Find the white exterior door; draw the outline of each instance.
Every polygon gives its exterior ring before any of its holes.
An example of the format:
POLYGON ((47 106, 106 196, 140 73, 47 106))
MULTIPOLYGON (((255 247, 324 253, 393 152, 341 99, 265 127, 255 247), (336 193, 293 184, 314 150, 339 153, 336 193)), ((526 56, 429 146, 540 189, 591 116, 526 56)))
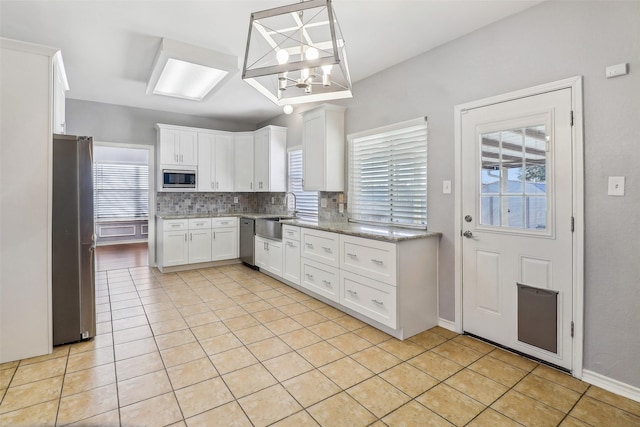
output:
POLYGON ((463 111, 461 118, 461 147, 462 279, 463 330, 497 343, 568 369, 572 369, 573 271, 573 244, 571 90, 568 88, 463 111))

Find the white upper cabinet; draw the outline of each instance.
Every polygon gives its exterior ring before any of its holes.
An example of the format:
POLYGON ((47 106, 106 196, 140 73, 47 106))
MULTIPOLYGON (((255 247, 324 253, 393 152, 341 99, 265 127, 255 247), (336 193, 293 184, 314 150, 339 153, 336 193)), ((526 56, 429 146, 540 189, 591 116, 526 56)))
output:
POLYGON ((226 192, 233 191, 233 134, 224 132, 198 132, 198 161, 197 190, 201 192, 226 192))
POLYGON ((234 134, 234 191, 241 192, 249 192, 254 191, 254 132, 241 132, 234 134))
POLYGON ((198 138, 198 134, 195 130, 181 129, 178 127, 157 124, 158 131, 159 165, 193 166, 197 166, 198 162, 198 154, 197 150, 198 138))
POLYGON ((282 127, 272 126, 268 126, 254 132, 254 191, 265 192, 283 192, 287 190, 286 169, 286 141, 287 129, 282 127))
POLYGON ((66 92, 69 88, 61 55, 58 53, 53 58, 54 71, 53 76, 53 119, 52 123, 53 129, 53 133, 62 134, 66 134, 66 110, 65 106, 66 98, 66 92))
POLYGON ((345 107, 324 104, 303 113, 303 172, 304 176, 303 185, 305 191, 332 191, 339 192, 344 191, 344 115, 345 107))

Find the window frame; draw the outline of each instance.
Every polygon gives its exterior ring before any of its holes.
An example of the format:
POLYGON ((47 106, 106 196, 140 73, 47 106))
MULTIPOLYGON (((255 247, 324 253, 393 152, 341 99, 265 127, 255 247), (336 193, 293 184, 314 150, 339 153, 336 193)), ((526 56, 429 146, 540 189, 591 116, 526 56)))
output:
POLYGON ((287 149, 287 191, 296 194, 296 213, 298 218, 303 219, 307 219, 317 221, 319 216, 319 195, 317 191, 304 191, 303 188, 304 173, 303 150, 302 146, 295 146, 287 149), (292 189, 291 158, 292 153, 299 153, 300 174, 299 181, 299 191, 292 189), (299 208, 301 206, 300 202, 308 204, 312 202, 309 199, 313 197, 315 194, 315 212, 310 212, 308 208, 301 212, 299 208))
MULTIPOLYGON (((348 151, 348 209, 350 222, 418 229, 426 229, 428 224, 427 196, 428 140, 427 117, 415 119, 347 135, 348 151), (387 179, 385 185, 378 187, 370 186, 381 197, 384 192, 387 205, 381 211, 367 210, 366 205, 375 206, 375 202, 366 202, 365 196, 356 193, 362 188, 362 173, 354 169, 360 167, 355 160, 369 149, 363 148, 357 149, 356 144, 364 144, 384 150, 394 146, 410 150, 415 147, 420 165, 412 167, 410 163, 417 164, 415 156, 409 161, 405 152, 397 156, 377 157, 388 162, 387 179), (410 172, 403 179, 399 169, 410 172), (408 185, 414 185, 417 191, 408 191, 408 185), (394 200, 401 206, 399 209, 394 208, 394 200), (418 216, 414 215, 418 209, 422 210, 418 216), (421 171, 418 175, 414 173, 413 169, 421 171), (415 207, 412 198, 417 197, 415 207), (398 185, 401 181, 405 181, 404 185, 398 185), (394 189, 402 190, 399 194, 394 189), (389 176, 397 176, 391 180, 389 176), (393 212, 398 212, 394 218, 393 212), (421 179, 414 176, 420 175, 421 179), (400 141, 404 137, 405 141, 400 141), (410 176, 410 180, 405 179, 410 176)), ((374 156, 372 151, 369 156, 374 156)))

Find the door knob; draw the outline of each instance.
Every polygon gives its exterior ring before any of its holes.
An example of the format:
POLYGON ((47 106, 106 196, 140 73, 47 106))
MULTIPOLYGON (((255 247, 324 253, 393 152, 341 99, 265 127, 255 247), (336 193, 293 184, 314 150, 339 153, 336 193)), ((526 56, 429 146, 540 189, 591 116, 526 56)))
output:
POLYGON ((466 238, 471 238, 473 237, 473 233, 470 231, 468 230, 464 232, 463 235, 466 238))

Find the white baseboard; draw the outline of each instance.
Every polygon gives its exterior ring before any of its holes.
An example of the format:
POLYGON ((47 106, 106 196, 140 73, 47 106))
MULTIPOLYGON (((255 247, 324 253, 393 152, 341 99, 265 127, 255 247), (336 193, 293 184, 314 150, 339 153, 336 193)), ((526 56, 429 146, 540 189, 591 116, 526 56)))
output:
POLYGON ((638 402, 640 402, 640 388, 630 385, 595 372, 584 369, 582 373, 582 380, 588 383, 599 387, 606 390, 638 402))
POLYGON ((457 333, 455 325, 455 322, 451 321, 442 318, 438 318, 438 326, 443 327, 443 328, 457 333))

